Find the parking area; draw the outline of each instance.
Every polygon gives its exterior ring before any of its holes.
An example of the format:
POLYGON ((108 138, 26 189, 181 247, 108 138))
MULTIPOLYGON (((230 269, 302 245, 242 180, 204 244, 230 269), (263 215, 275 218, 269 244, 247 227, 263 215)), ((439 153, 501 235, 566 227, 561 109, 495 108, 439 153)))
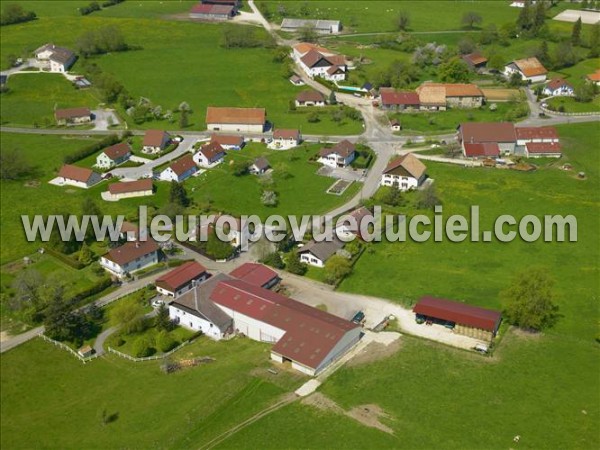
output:
POLYGON ((367 174, 367 169, 362 169, 356 170, 350 167, 346 168, 334 168, 327 166, 322 166, 317 172, 318 175, 349 181, 363 181, 367 174))

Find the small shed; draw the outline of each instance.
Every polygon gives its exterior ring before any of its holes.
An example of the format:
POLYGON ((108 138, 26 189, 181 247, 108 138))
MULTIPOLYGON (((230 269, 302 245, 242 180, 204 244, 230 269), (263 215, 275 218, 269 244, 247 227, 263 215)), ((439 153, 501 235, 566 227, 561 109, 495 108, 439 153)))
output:
POLYGON ((93 348, 89 345, 85 345, 78 350, 78 354, 82 357, 84 358, 91 357, 93 353, 93 348))
POLYGON ((400 121, 394 119, 394 120, 391 121, 390 126, 392 131, 400 131, 401 129, 401 125, 400 121))

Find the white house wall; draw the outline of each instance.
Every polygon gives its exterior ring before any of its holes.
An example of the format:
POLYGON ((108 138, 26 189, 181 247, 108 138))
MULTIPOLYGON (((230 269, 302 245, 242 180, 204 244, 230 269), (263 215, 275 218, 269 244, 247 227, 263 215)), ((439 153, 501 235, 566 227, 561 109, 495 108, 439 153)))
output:
POLYGON ((234 328, 248 337, 259 342, 263 342, 276 343, 285 333, 285 331, 278 328, 255 319, 216 303, 227 315, 233 319, 234 323, 234 328))
POLYGON ((263 132, 264 125, 262 124, 255 125, 247 124, 207 124, 207 129, 211 131, 223 131, 238 132, 259 133, 263 132))
POLYGON ((195 331, 202 331, 207 336, 215 340, 219 340, 223 337, 219 328, 210 322, 193 314, 182 310, 173 305, 169 305, 169 317, 173 320, 179 323, 180 326, 195 331))

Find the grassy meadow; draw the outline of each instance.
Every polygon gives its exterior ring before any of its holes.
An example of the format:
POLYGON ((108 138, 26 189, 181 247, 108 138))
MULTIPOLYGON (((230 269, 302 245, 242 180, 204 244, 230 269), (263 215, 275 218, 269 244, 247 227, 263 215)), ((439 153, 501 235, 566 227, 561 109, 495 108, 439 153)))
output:
POLYGON ((600 95, 598 95, 590 102, 585 103, 577 102, 574 98, 570 97, 554 97, 546 101, 547 105, 552 106, 555 110, 563 111, 559 108, 564 108, 564 112, 573 113, 577 113, 600 112, 600 95))

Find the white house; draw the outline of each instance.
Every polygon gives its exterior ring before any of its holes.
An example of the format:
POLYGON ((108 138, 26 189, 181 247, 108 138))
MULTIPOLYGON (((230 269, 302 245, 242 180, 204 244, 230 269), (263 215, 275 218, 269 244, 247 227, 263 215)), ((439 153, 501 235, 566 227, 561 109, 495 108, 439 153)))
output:
POLYGON ((119 277, 123 277, 129 274, 155 264, 159 263, 159 248, 157 244, 154 240, 149 239, 145 241, 131 241, 126 243, 119 247, 114 248, 100 258, 100 265, 106 269, 110 273, 119 277))
POLYGON ((169 144, 171 140, 170 135, 166 131, 160 130, 147 130, 145 133, 142 145, 142 152, 151 154, 158 153, 166 148, 169 144))
POLYGON ((37 49, 36 49, 34 53, 37 60, 48 68, 50 72, 63 73, 67 72, 76 60, 76 55, 70 50, 66 48, 56 46, 53 44, 47 44, 37 49))
POLYGON ((193 155, 193 161, 198 165, 202 167, 209 168, 215 167, 217 165, 222 162, 225 156, 225 152, 221 145, 215 141, 211 141, 200 148, 198 152, 193 155))
POLYGON ((127 161, 131 156, 131 148, 127 143, 123 142, 111 146, 105 149, 97 156, 96 161, 96 166, 100 168, 107 169, 117 166, 127 161))
POLYGON ((196 173, 198 169, 192 155, 187 154, 173 163, 159 174, 159 179, 165 181, 174 181, 181 182, 188 178, 196 173))
POLYGON ((166 274, 156 279, 155 284, 158 293, 175 298, 191 289, 193 285, 198 284, 208 279, 210 276, 205 267, 196 261, 189 261, 177 267, 166 274))
POLYGON ((336 238, 331 241, 323 241, 319 242, 311 241, 306 244, 297 250, 300 257, 301 262, 320 268, 324 267, 327 260, 343 247, 344 243, 336 238))
POLYGON ((230 279, 226 274, 217 274, 198 286, 187 291, 173 300, 169 305, 169 315, 172 320, 179 325, 194 331, 202 331, 204 335, 215 340, 219 340, 226 337, 234 331, 233 319, 228 315, 210 299, 210 295, 219 282, 225 279, 230 279))
POLYGON ((117 201, 126 198, 149 196, 153 195, 153 184, 152 179, 147 178, 134 181, 126 182, 119 182, 113 183, 108 186, 108 194, 107 196, 109 200, 117 201))
POLYGON ((572 85, 563 79, 557 78, 548 82, 544 88, 542 93, 547 96, 574 96, 574 89, 572 85))
POLYGON ((266 112, 264 108, 238 108, 216 107, 208 107, 206 117, 207 129, 211 131, 239 132, 248 133, 262 133, 266 123, 266 112))
POLYGON ((352 163, 356 155, 356 149, 354 145, 347 140, 343 140, 331 148, 324 148, 320 150, 319 155, 318 162, 333 168, 340 167, 346 167, 352 163))
POLYGON ((252 174, 256 175, 260 175, 264 173, 269 169, 270 165, 267 159, 263 157, 258 157, 249 168, 249 172, 252 174))
POLYGON ((54 114, 57 125, 76 125, 88 123, 92 121, 92 114, 89 108, 82 107, 80 108, 57 109, 54 114))
POLYGON ((412 154, 409 153, 391 161, 382 173, 381 186, 394 186, 403 191, 405 191, 418 188, 426 178, 426 166, 412 154))
POLYGON ((310 43, 299 43, 294 46, 292 56, 299 66, 306 74, 312 78, 317 77, 321 77, 327 80, 336 82, 345 80, 348 68, 344 56, 336 54, 326 49, 310 43))
POLYGON ((61 185, 69 185, 81 188, 88 188, 100 182, 102 177, 97 173, 90 169, 67 164, 63 165, 58 174, 57 183, 61 185))
POLYGON ((513 73, 518 73, 523 81, 527 81, 531 83, 545 82, 548 71, 540 62, 536 57, 529 57, 531 58, 522 59, 513 61, 504 67, 504 74, 507 78, 511 77, 513 73))
POLYGON ((295 129, 276 129, 273 134, 273 138, 272 142, 268 146, 269 148, 276 149, 289 149, 295 147, 299 145, 301 141, 301 136, 299 130, 295 129))
POLYGON ((314 90, 309 90, 307 91, 303 91, 298 94, 295 100, 296 107, 302 107, 315 106, 322 107, 326 106, 326 100, 324 95, 318 91, 314 90))

